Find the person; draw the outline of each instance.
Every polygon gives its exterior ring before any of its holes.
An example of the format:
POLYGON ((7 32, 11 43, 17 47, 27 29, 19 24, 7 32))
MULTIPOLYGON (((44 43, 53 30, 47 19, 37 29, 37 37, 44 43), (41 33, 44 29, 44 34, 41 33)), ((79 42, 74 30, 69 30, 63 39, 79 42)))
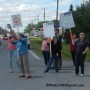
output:
POLYGON ((8 40, 7 34, 4 34, 3 39, 4 40, 8 40))
POLYGON ((49 60, 49 62, 45 71, 43 72, 47 73, 50 69, 51 66, 54 60, 55 63, 55 70, 58 74, 59 70, 59 66, 58 68, 59 64, 58 66, 59 58, 59 57, 58 53, 61 48, 61 46, 59 42, 58 43, 58 38, 55 36, 54 36, 52 41, 49 40, 49 43, 52 43, 48 45, 51 45, 51 49, 52 55, 49 60))
POLYGON ((30 50, 30 39, 31 38, 27 37, 28 46, 28 50, 30 50))
MULTIPOLYGON (((63 33, 64 32, 60 33, 60 30, 56 29, 55 32, 55 34, 58 38, 58 42, 59 42, 61 47, 59 51, 58 50, 59 60, 59 69, 61 69, 62 65, 62 52, 61 54, 62 48, 62 43, 63 33)), ((62 29, 62 31, 63 31, 63 30, 62 29)))
POLYGON ((86 52, 87 52, 89 48, 89 44, 87 40, 86 41, 85 33, 81 32, 79 36, 79 39, 76 43, 76 59, 75 70, 75 74, 73 75, 78 76, 79 74, 79 65, 81 68, 81 72, 80 76, 84 76, 84 63, 86 56, 86 52))
POLYGON ((18 62, 16 56, 17 58, 16 45, 12 44, 12 38, 14 42, 16 39, 15 35, 14 34, 10 34, 9 38, 8 39, 8 51, 9 63, 10 69, 10 73, 13 73, 13 60, 15 60, 16 58, 16 64, 19 70, 20 70, 19 62, 18 62))
POLYGON ((46 67, 49 61, 50 55, 50 48, 47 44, 47 38, 43 36, 41 31, 40 30, 42 43, 42 48, 41 48, 44 59, 45 65, 46 67))
POLYGON ((1 44, 1 37, 0 39, 0 46, 1 44))
POLYGON ((21 69, 21 73, 20 77, 25 77, 26 79, 31 78, 29 66, 29 59, 28 54, 28 50, 27 37, 24 36, 24 34, 20 33, 18 36, 16 41, 12 41, 12 43, 17 45, 17 52, 19 56, 20 63, 21 69))
POLYGON ((73 43, 76 42, 78 39, 75 33, 74 35, 73 33, 72 38, 70 38, 70 50, 73 62, 74 67, 75 65, 75 56, 76 48, 76 44, 73 43))

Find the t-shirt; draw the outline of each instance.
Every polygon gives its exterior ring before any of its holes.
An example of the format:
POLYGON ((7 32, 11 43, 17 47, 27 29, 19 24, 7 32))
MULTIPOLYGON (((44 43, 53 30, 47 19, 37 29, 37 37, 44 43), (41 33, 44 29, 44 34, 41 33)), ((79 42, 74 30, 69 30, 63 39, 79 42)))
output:
POLYGON ((62 48, 61 44, 58 40, 57 43, 54 43, 52 40, 51 44, 52 56, 57 55, 59 53, 62 48))
MULTIPOLYGON (((8 39, 8 50, 16 50, 16 45, 13 44, 11 39, 8 39)), ((15 39, 14 37, 13 41, 17 40, 15 39)))
POLYGON ((50 47, 47 45, 47 41, 45 40, 43 40, 42 45, 42 51, 45 51, 49 52, 50 51, 50 47))
POLYGON ((82 40, 78 40, 76 43, 76 54, 82 54, 86 48, 87 47, 89 47, 89 42, 86 40, 80 41, 82 40))

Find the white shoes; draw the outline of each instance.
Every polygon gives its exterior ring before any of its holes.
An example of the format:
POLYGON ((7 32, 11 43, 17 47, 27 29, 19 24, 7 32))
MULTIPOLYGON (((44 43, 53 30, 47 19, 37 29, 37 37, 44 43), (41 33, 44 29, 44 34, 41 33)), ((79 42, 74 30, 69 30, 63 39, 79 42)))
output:
POLYGON ((74 74, 74 76, 79 76, 79 74, 74 74))
POLYGON ((80 77, 83 77, 84 75, 85 74, 81 74, 80 77))
POLYGON ((78 74, 74 74, 74 76, 78 76, 83 77, 85 75, 83 74, 78 75, 80 74, 78 74))

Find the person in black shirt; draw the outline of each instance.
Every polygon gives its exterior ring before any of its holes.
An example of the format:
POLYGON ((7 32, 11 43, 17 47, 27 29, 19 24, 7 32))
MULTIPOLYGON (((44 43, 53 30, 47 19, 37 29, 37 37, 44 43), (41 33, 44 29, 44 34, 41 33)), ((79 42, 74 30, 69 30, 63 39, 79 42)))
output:
POLYGON ((75 72, 75 76, 79 75, 79 65, 81 68, 81 75, 79 76, 84 76, 84 63, 86 56, 86 52, 87 52, 89 48, 89 44, 87 40, 86 41, 85 33, 82 32, 81 34, 80 32, 79 39, 76 43, 76 59, 75 72))
POLYGON ((61 48, 61 44, 58 42, 58 38, 56 36, 52 38, 54 39, 51 41, 51 48, 52 56, 49 61, 49 62, 45 71, 45 73, 48 72, 54 60, 55 60, 55 71, 58 72, 59 72, 58 68, 59 70, 58 65, 59 67, 58 63, 59 59, 58 52, 59 52, 61 48))

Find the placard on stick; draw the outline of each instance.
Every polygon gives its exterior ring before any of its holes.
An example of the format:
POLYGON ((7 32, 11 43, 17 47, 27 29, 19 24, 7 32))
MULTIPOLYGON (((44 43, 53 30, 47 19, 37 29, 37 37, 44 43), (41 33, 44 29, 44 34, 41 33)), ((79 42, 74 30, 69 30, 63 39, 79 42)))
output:
POLYGON ((61 13, 60 16, 60 27, 63 27, 65 29, 69 29, 75 27, 75 24, 73 19, 72 12, 68 11, 70 12, 61 13))
POLYGON ((21 27, 22 25, 21 15, 19 14, 15 14, 17 15, 13 15, 11 16, 13 27, 21 27))
POLYGON ((44 35, 44 37, 49 37, 53 38, 54 35, 55 37, 54 25, 54 23, 52 22, 46 22, 48 23, 43 23, 44 35))

